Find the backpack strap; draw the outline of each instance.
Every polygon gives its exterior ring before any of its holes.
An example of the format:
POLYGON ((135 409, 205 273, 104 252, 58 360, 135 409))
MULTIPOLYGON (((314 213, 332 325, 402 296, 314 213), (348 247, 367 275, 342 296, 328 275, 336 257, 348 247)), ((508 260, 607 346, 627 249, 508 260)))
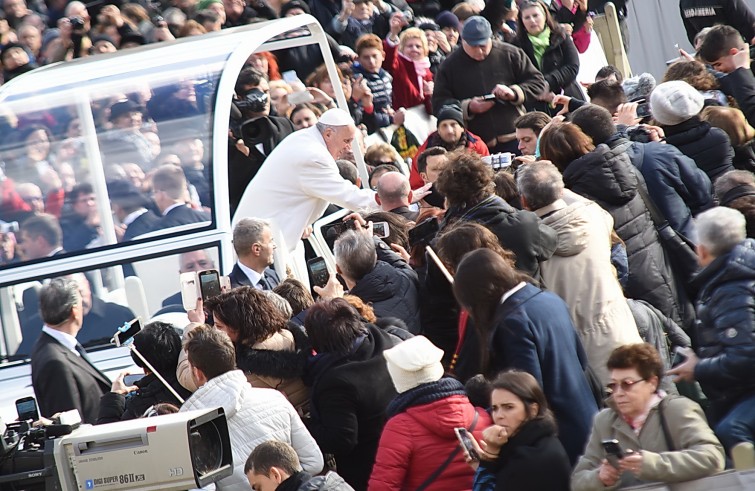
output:
POLYGON ((659 402, 658 407, 658 412, 663 433, 665 442, 668 449, 668 451, 675 451, 676 449, 671 436, 665 416, 663 410, 669 396, 666 396, 659 402))

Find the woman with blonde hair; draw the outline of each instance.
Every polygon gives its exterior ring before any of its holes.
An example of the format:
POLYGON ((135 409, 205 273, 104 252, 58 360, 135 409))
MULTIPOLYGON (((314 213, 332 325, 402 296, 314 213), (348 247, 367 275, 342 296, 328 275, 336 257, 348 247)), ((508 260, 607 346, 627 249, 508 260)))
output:
POLYGON ((384 41, 385 58, 382 67, 393 76, 393 106, 394 110, 424 105, 429 115, 432 113, 431 100, 434 88, 433 76, 430 69, 429 50, 427 38, 424 32, 418 28, 411 28, 400 31, 407 24, 401 13, 396 13, 390 19, 390 34, 384 41))

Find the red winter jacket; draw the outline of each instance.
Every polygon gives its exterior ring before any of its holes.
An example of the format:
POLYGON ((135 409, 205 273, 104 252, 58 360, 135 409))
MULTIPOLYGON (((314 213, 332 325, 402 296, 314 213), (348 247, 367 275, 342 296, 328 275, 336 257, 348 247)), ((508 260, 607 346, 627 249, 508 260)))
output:
MULTIPOLYGON (((428 143, 437 133, 437 131, 430 134, 426 140, 421 145, 414 156, 411 164, 410 175, 410 182, 412 190, 419 188, 425 184, 420 175, 417 163, 419 157, 424 150, 426 150, 428 143)), ((490 155, 489 149, 479 136, 467 131, 467 140, 468 140, 466 148, 471 150, 481 156, 486 156, 490 155)))
MULTIPOLYGON (((429 94, 422 97, 414 62, 400 55, 398 50, 398 46, 393 46, 385 39, 384 43, 385 58, 383 64, 383 68, 390 73, 393 78, 392 84, 393 102, 392 106, 395 111, 402 107, 409 108, 424 104, 428 114, 432 114, 431 97, 429 94)), ((428 82, 433 80, 432 74, 428 68, 423 79, 428 82)))
MULTIPOLYGON (((459 427, 470 428, 476 410, 465 395, 453 395, 425 405, 412 407, 388 420, 384 428, 369 483, 368 491, 382 491, 415 490, 446 461, 452 451, 460 447, 453 428, 459 427)), ((427 487, 427 491, 458 491, 471 490, 474 472, 464 460, 464 453, 460 450, 454 459, 438 477, 427 487)), ((492 424, 488 414, 481 409, 477 409, 479 415, 473 433, 479 442, 483 430, 492 424)))

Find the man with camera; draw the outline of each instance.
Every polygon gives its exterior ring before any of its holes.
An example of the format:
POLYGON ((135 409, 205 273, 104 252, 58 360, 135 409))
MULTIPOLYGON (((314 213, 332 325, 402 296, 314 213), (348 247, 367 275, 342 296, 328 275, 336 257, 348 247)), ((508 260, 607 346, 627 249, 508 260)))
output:
POLYGON ((288 118, 270 115, 270 101, 268 80, 264 73, 253 67, 247 67, 241 71, 235 87, 236 97, 234 108, 239 109, 235 116, 232 107, 232 118, 229 134, 229 190, 232 217, 244 192, 274 148, 287 136, 295 131, 293 124, 288 118))
POLYGON ((41 316, 44 323, 41 334, 31 353, 32 384, 39 404, 40 415, 50 417, 59 412, 75 409, 79 411, 82 422, 94 424, 97 419, 101 395, 110 390, 111 384, 107 377, 92 364, 83 348, 77 341, 76 336, 83 325, 84 313, 83 301, 78 282, 72 278, 55 278, 42 288, 39 295, 41 316))

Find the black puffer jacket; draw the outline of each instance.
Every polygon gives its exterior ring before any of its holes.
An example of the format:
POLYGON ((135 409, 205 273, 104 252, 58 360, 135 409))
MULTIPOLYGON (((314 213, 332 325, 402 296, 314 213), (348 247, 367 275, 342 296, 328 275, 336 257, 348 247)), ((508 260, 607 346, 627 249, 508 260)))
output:
POLYGON ((741 398, 755 394, 755 297, 755 240, 748 239, 728 253, 717 258, 702 271, 692 283, 698 288, 698 300, 697 304, 699 320, 697 335, 699 362, 695 368, 695 378, 701 385, 705 393, 713 403, 718 415, 726 411, 741 398))
POLYGON ((548 259, 553 255, 557 244, 557 234, 553 229, 541 223, 537 216, 533 212, 515 209, 498 196, 494 195, 471 207, 451 207, 446 213, 441 229, 458 220, 477 222, 487 227, 496 234, 502 246, 516 255, 516 267, 520 270, 535 278, 539 277, 539 263, 548 259))
POLYGON ((613 216, 614 229, 626 246, 629 264, 629 277, 625 292, 626 297, 645 300, 663 312, 678 323, 682 322, 676 287, 671 270, 650 215, 638 191, 638 180, 626 151, 628 144, 622 144, 612 150, 605 144, 601 144, 593 151, 569 164, 563 173, 564 182, 567 188, 596 202, 613 216))
POLYGON ((419 282, 417 274, 403 259, 388 248, 387 244, 376 238, 376 247, 378 260, 373 270, 357 282, 349 293, 372 305, 376 318, 395 317, 405 322, 412 334, 416 334, 420 332, 419 282))
MULTIPOLYGON (((103 424, 139 418, 152 406, 159 403, 170 403, 180 407, 181 404, 156 376, 151 374, 144 377, 135 383, 138 389, 127 396, 113 392, 107 392, 101 398, 97 424, 103 424)), ((192 393, 179 384, 174 372, 162 374, 173 388, 183 399, 187 399, 192 393)))
POLYGON ((713 183, 721 174, 734 169, 732 162, 735 155, 729 138, 723 130, 713 127, 708 123, 696 116, 680 124, 663 127, 666 135, 666 142, 677 147, 683 153, 694 160, 697 166, 704 171, 713 183))

